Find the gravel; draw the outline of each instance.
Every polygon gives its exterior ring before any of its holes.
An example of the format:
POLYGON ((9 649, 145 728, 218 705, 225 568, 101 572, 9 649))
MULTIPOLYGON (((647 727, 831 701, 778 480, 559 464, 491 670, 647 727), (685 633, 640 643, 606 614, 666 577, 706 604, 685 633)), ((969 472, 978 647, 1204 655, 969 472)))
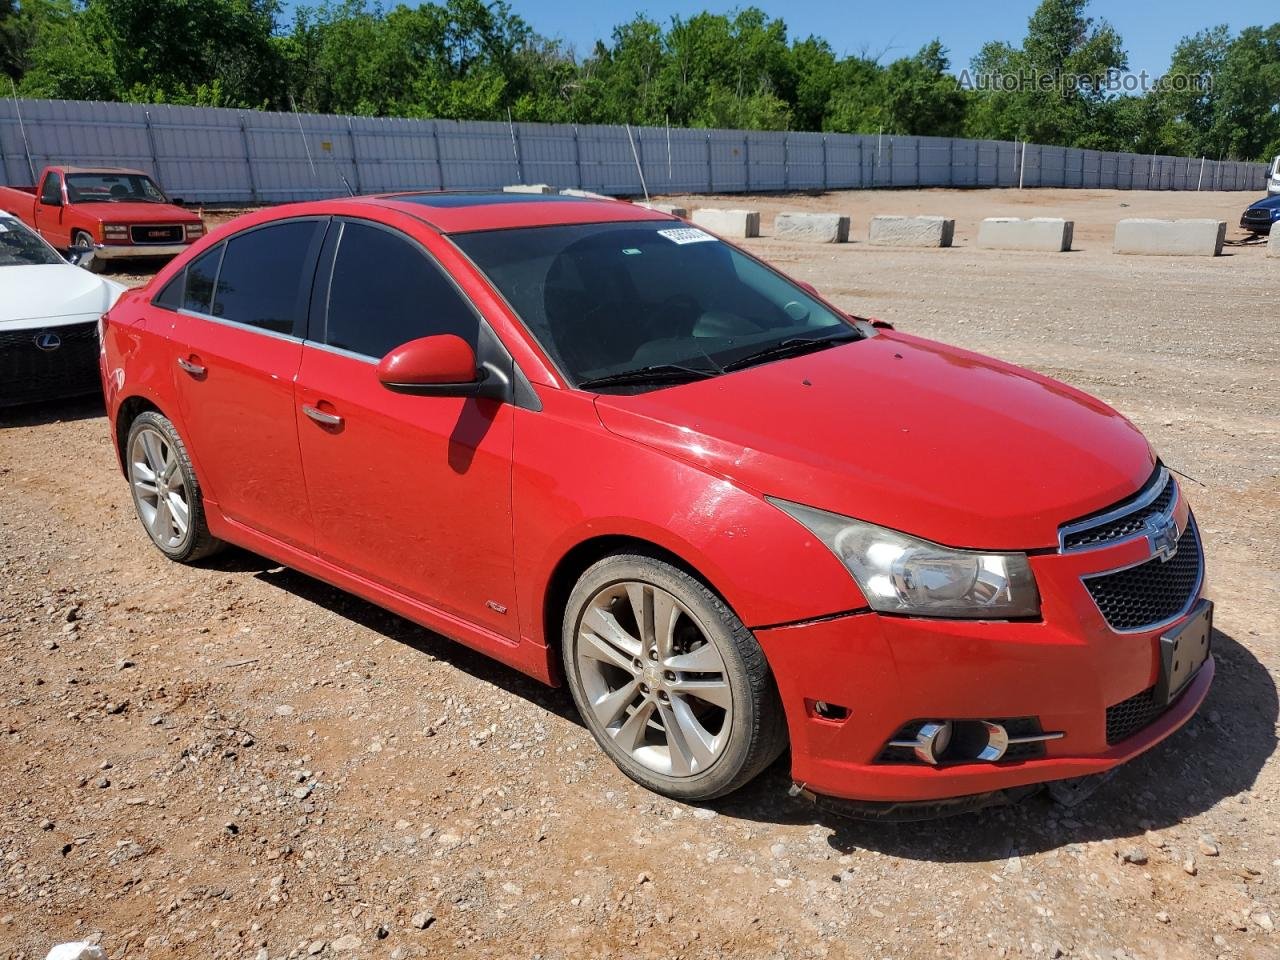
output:
POLYGON ((1275 956, 1280 856, 1276 739, 1280 590, 1278 263, 1249 248, 1205 262, 1110 256, 1106 226, 1122 215, 1237 215, 1245 196, 1048 191, 916 191, 759 199, 766 235, 777 210, 826 208, 853 214, 856 240, 870 211, 934 212, 957 218, 957 248, 927 252, 750 241, 749 246, 858 312, 1033 367, 1103 397, 1135 421, 1184 480, 1199 515, 1216 596, 1218 679, 1200 716, 1068 812, 1039 795, 1017 807, 933 823, 894 825, 842 821, 789 798, 785 760, 738 795, 702 808, 674 803, 638 789, 601 756, 564 695, 324 585, 237 550, 194 569, 168 563, 143 538, 94 404, 61 404, 11 417, 0 431, 0 697, 6 776, 0 780, 0 955, 39 960, 54 943, 97 940, 116 958, 490 957, 879 958, 889 957, 1260 958, 1275 956), (1075 217, 1078 253, 1019 255, 970 248, 980 218, 1013 214, 1075 217))

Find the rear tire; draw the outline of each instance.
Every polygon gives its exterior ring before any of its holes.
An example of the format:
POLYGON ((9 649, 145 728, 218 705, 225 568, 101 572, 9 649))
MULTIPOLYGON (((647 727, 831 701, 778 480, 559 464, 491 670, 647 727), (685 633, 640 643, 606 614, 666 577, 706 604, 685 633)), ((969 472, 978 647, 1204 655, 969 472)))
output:
POLYGON ((581 576, 566 605, 561 646, 567 683, 583 721, 604 751, 626 775, 653 792, 684 802, 705 801, 731 793, 748 783, 786 748, 785 718, 774 681, 759 643, 722 599, 692 575, 659 558, 633 554, 610 556, 596 563, 581 576))
POLYGON ((125 463, 136 512, 152 543, 173 561, 191 563, 216 553, 225 545, 211 534, 207 526, 200 487, 184 444, 170 420, 155 411, 144 411, 131 423, 125 446, 125 463))

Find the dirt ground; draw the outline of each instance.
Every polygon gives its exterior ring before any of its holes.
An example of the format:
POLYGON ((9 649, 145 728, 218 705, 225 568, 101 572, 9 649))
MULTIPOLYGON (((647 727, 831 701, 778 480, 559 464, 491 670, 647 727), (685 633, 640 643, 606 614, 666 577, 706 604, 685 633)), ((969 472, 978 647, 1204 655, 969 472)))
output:
MULTIPOLYGON (((1252 247, 1215 259, 1120 257, 1109 253, 1111 225, 1124 215, 1219 216, 1234 224, 1251 195, 1047 191, 875 192, 751 199, 768 227, 779 209, 848 211, 861 240, 871 213, 936 212, 957 218, 957 247, 949 250, 806 246, 763 238, 747 244, 853 311, 1032 367, 1101 396, 1135 421, 1183 480, 1201 521, 1217 608, 1218 680, 1200 714, 1172 739, 1127 766, 1083 805, 1067 811, 1038 796, 1017 807, 931 823, 898 826, 840 821, 788 797, 786 758, 738 795, 700 809, 665 801, 631 784, 598 752, 563 691, 552 690, 310 579, 238 550, 194 569, 168 563, 145 539, 112 456, 99 406, 83 402, 27 411, 0 426, 0 955, 39 959, 57 941, 99 938, 110 957, 497 957, 1005 958, 1273 958, 1280 955, 1280 767, 1275 758, 1280 650, 1280 263, 1252 247), (980 218, 1001 213, 1075 218, 1077 252, 1053 255, 984 251, 971 246, 980 218)), ((696 204, 746 205, 745 198, 697 198, 696 204)))

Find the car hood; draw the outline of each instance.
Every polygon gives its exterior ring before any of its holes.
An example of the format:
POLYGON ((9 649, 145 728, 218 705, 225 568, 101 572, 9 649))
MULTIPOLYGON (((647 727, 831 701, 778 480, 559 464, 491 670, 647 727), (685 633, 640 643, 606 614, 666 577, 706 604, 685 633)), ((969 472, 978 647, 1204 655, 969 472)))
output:
POLYGON ((77 211, 97 218, 103 223, 121 224, 190 223, 202 222, 197 214, 174 205, 143 202, 91 202, 75 204, 77 211))
POLYGON ((105 312, 126 288, 119 284, 94 275, 83 269, 69 264, 0 266, 0 329, 10 329, 27 325, 36 326, 57 318, 92 314, 96 317, 105 312))
POLYGON ((604 426, 614 433, 662 449, 759 492, 854 517, 952 546, 991 549, 1031 549, 1057 546, 1057 526, 1111 504, 1138 490, 1155 468, 1154 453, 1136 427, 1107 405, 1073 388, 1030 371, 949 346, 894 332, 812 354, 762 365, 722 376, 632 396, 600 395, 595 403, 604 426))
POLYGON ((1247 209, 1265 209, 1269 210, 1280 209, 1280 194, 1266 197, 1252 203, 1247 209))

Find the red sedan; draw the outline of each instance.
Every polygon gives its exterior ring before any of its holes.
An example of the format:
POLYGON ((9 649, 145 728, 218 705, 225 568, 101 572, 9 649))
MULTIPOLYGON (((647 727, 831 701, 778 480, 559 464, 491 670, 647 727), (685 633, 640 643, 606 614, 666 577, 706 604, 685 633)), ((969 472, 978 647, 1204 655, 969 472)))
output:
POLYGON ((1158 743, 1195 713, 1214 673, 1199 532, 1178 484, 1131 422, 1099 401, 1036 373, 844 315, 812 289, 686 222, 624 203, 559 197, 420 193, 308 203, 249 214, 211 234, 110 311, 103 330, 102 370, 115 444, 145 531, 169 558, 191 563, 232 542, 357 594, 550 683, 566 683, 590 732, 627 776, 671 798, 700 801, 740 788, 788 748, 797 791, 899 814, 961 810, 1018 797, 1036 784, 1104 772, 1158 743))

